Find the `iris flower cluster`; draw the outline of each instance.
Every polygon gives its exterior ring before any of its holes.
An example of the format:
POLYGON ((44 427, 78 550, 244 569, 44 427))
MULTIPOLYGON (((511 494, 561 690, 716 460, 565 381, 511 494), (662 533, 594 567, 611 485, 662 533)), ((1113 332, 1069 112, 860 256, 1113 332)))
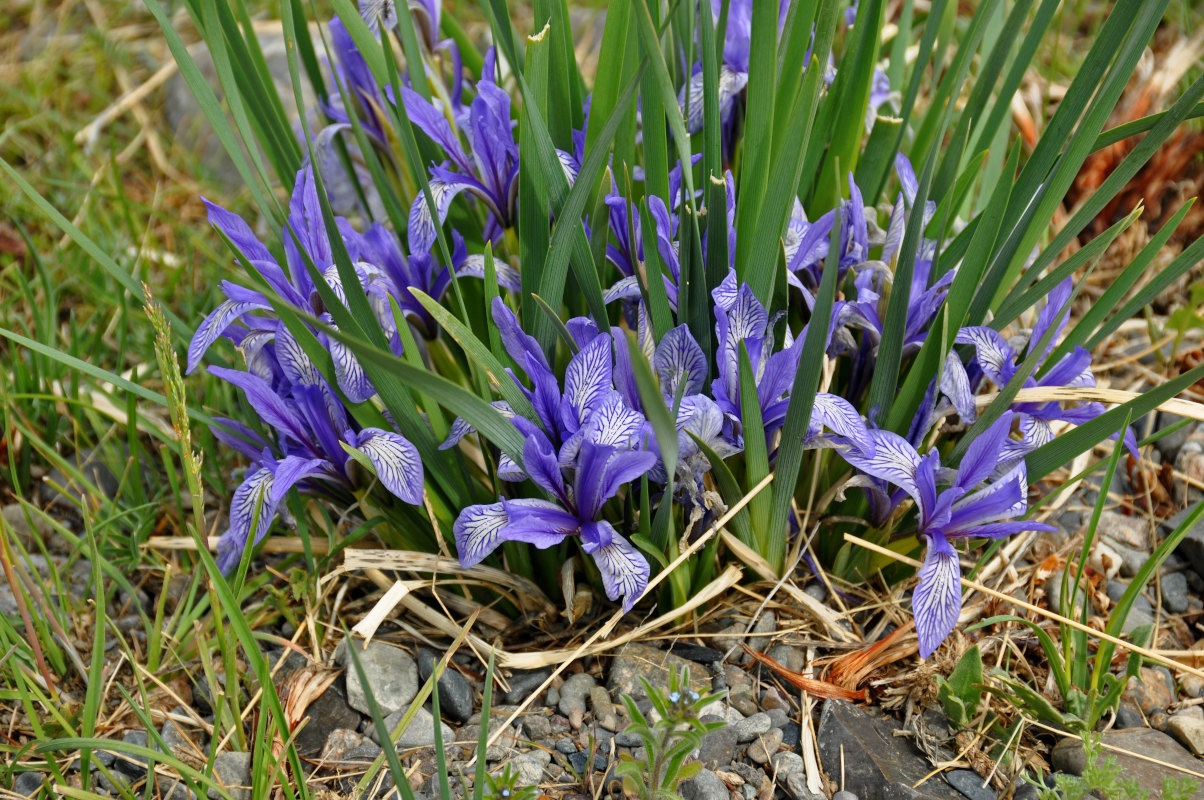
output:
MULTIPOLYGON (((737 458, 753 435, 762 436, 771 465, 776 459, 807 332, 823 270, 834 258, 840 290, 822 345, 828 359, 848 362, 841 393, 818 392, 802 446, 829 449, 854 471, 848 485, 864 490, 871 524, 888 531, 910 519, 927 550, 912 600, 922 655, 929 656, 957 623, 961 605, 959 553, 954 543, 1049 529, 1022 519, 1028 508, 1024 456, 1052 438, 1055 423, 1082 423, 1104 412, 1101 404, 1019 403, 1007 410, 970 443, 960 463, 946 465, 935 441, 941 424, 971 425, 976 419, 975 394, 988 385, 1007 386, 1019 372, 1019 346, 990 327, 965 327, 955 334, 956 347, 905 434, 880 429, 860 414, 884 334, 887 297, 906 293, 905 356, 922 347, 956 276, 956 266, 936 272, 938 242, 921 240, 909 285, 893 285, 905 224, 912 213, 929 222, 936 204, 917 207, 918 186, 912 165, 900 155, 894 166, 901 191, 889 208, 868 207, 850 174, 848 200, 813 217, 795 199, 784 238, 788 308, 767 308, 734 270, 736 184, 726 173, 727 277, 711 292, 714 354, 707 353, 684 323, 655 333, 646 307, 649 247, 655 249, 671 313, 675 314, 682 277, 679 220, 683 198, 681 162, 670 174, 669 196, 625 197, 613 183, 605 199, 607 241, 596 243, 619 278, 604 294, 623 322, 607 331, 589 316, 564 321, 567 364, 527 332, 513 310, 518 297, 494 297, 490 307, 493 326, 513 366, 497 377, 527 400, 521 409, 497 398, 490 404, 523 438, 520 460, 499 452, 495 472, 505 487, 494 501, 461 508, 451 530, 463 566, 478 565, 506 541, 548 549, 573 543, 593 561, 607 596, 629 611, 646 591, 650 562, 620 520, 631 520, 641 494, 696 512, 714 501, 711 459, 737 458), (632 358, 646 358, 659 385, 657 395, 641 394, 632 358), (649 419, 662 416, 661 403, 676 419, 676 441, 660 441, 649 419), (645 242, 640 213, 648 213, 655 242, 645 242), (746 424, 743 411, 755 402, 760 424, 746 424), (753 383, 740 378, 746 363, 753 383)), ((246 369, 208 368, 241 390, 264 423, 262 435, 231 419, 217 435, 252 461, 232 501, 229 530, 220 538, 219 563, 230 571, 248 546, 265 535, 290 488, 343 500, 366 488, 355 463, 369 463, 384 490, 406 503, 422 503, 425 478, 416 448, 397 431, 358 423, 357 405, 374 403, 377 388, 352 352, 327 331, 338 328, 325 300, 347 301, 317 198, 315 167, 334 199, 378 219, 372 195, 358 208, 332 144, 356 114, 376 148, 392 140, 387 104, 399 104, 439 155, 427 174, 434 210, 420 192, 413 199, 405 231, 393 232, 376 222, 361 231, 341 216, 336 225, 375 317, 394 355, 402 355, 402 323, 428 339, 438 335, 436 322, 410 292, 415 288, 439 300, 456 275, 484 277, 484 243, 506 254, 506 231, 515 224, 520 156, 509 93, 498 84, 499 67, 491 50, 476 81, 466 83, 454 43, 437 41, 439 4, 410 2, 428 54, 443 53, 452 64, 451 79, 429 100, 405 84, 380 90, 343 26, 332 21, 333 71, 346 91, 321 107, 328 123, 316 139, 315 161, 300 171, 289 209, 283 263, 233 214, 208 203, 210 219, 268 290, 223 282, 224 301, 200 324, 188 353, 191 372, 218 338, 229 339, 242 355, 246 369), (440 264, 431 249, 460 195, 470 197, 483 225, 467 238, 452 230, 452 264, 440 264), (322 324, 291 330, 274 311, 283 302, 322 324), (334 378, 328 381, 310 356, 315 346, 329 353, 334 378)), ((730 0, 720 79, 720 107, 729 135, 739 95, 748 81, 752 0, 730 0)), ((1070 283, 1053 291, 1030 332, 1024 356, 1044 363, 1066 323, 1070 283)), ((1023 383, 1037 387, 1093 385, 1088 352, 1077 347, 1058 362, 1035 370, 1023 383)), ((702 126, 701 78, 696 72, 680 90, 691 132, 702 126)), ((365 19, 388 29, 398 25, 392 2, 366 2, 365 19)), ((495 263, 500 288, 518 293, 521 266, 504 256, 495 263)), ((456 449, 475 431, 466 420, 456 419, 441 449, 456 449)), ((558 154, 569 183, 577 177, 582 136, 576 132, 577 152, 558 154)), ((867 119, 890 97, 884 77, 876 81, 867 119)), ((784 24, 789 3, 780 3, 779 25, 784 24)))

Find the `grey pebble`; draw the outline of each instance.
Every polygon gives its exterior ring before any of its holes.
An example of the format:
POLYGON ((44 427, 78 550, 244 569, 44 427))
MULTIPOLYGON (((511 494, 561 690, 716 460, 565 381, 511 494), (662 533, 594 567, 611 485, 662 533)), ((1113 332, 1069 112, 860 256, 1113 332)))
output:
POLYGON ((625 731, 621 731, 615 735, 614 740, 616 745, 626 747, 637 747, 642 745, 643 741, 638 735, 625 731))
POLYGON ((792 749, 796 749, 800 746, 801 740, 801 727, 797 722, 791 721, 784 725, 781 729, 783 733, 783 743, 792 749))
POLYGON ((758 737, 748 748, 748 757, 758 764, 768 764, 773 756, 778 750, 782 742, 782 731, 775 729, 770 729, 768 733, 758 737))
MULTIPOLYGON (((542 684, 542 683, 552 672, 547 669, 516 672, 510 677, 508 682, 510 689, 503 698, 507 704, 519 704, 526 700, 531 693, 542 684)), ((548 705, 556 705, 549 700, 548 705)))
POLYGON ((996 800, 996 794, 989 784, 984 787, 982 778, 972 770, 964 769, 959 769, 946 772, 945 777, 948 782, 961 793, 971 800, 996 800))
MULTIPOLYGON (((419 708, 416 714, 407 727, 401 734, 396 743, 398 748, 407 748, 424 747, 434 744, 435 721, 431 712, 424 708, 419 708)), ((387 729, 392 732, 401 721, 404 711, 398 711, 386 718, 384 722, 387 729)), ((455 740, 455 732, 448 726, 440 720, 442 737, 444 742, 450 742, 455 740)), ((367 733, 373 741, 377 741, 374 725, 367 733)))
POLYGON ((16 794, 31 798, 35 797, 41 789, 43 784, 43 775, 39 772, 30 771, 21 773, 14 782, 13 786, 13 790, 16 794))
POLYGON ((837 792, 833 795, 832 800, 859 800, 858 796, 851 792, 842 790, 837 792))
MULTIPOLYGON (((472 688, 464 676, 449 665, 443 672, 437 683, 441 714, 452 721, 463 723, 473 714, 474 699, 472 688)), ((432 649, 420 648, 417 655, 418 673, 421 680, 425 682, 433 673, 435 664, 440 657, 432 649)))
POLYGON ((577 747, 571 738, 563 738, 556 742, 555 747, 557 751, 565 755, 571 755, 577 752, 577 747))
POLYGON ((771 761, 772 766, 778 777, 780 782, 784 780, 785 776, 800 772, 804 769, 804 763, 802 757, 796 753, 788 751, 782 751, 773 755, 771 761))
POLYGON ((1181 572, 1172 572, 1162 576, 1161 580, 1162 604, 1166 611, 1173 614, 1182 614, 1188 609, 1188 585, 1187 576, 1181 572))
POLYGON ((759 712, 743 719, 733 725, 732 728, 738 743, 745 743, 750 742, 758 737, 769 732, 773 727, 769 713, 759 712))
POLYGON ((683 783, 680 787, 681 795, 686 800, 728 800, 730 793, 723 781, 713 772, 704 768, 692 779, 683 783))
POLYGON ((549 718, 541 714, 536 714, 524 718, 522 723, 524 731, 529 739, 538 740, 547 738, 551 733, 551 724, 549 718))
MULTIPOLYGON (((221 752, 214 761, 214 777, 223 785, 234 800, 251 800, 251 754, 244 752, 221 752)), ((221 794, 217 788, 211 788, 208 792, 209 800, 219 800, 221 794)))
POLYGON ((784 728, 790 721, 789 716, 785 710, 781 708, 770 708, 765 713, 769 716, 771 728, 784 728))
POLYGON ((560 699, 560 693, 558 689, 554 687, 550 687, 546 690, 546 694, 545 698, 548 705, 552 707, 557 707, 560 699))
POLYGON ((372 714, 364 689, 347 649, 351 645, 357 648, 356 654, 376 702, 382 713, 387 716, 406 708, 417 693, 419 681, 417 664, 409 654, 399 648, 377 641, 369 642, 367 649, 360 649, 359 642, 351 643, 344 641, 335 653, 339 663, 347 668, 346 683, 348 702, 351 707, 367 715, 372 714))

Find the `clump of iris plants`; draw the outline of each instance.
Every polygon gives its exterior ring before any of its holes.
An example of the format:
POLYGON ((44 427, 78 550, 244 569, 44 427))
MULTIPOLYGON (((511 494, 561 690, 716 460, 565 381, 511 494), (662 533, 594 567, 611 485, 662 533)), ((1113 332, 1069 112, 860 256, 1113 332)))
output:
MULTIPOLYGON (((867 578, 884 565, 844 539, 845 533, 924 554, 912 598, 921 656, 932 655, 961 615, 961 561, 986 542, 1050 527, 1027 519, 1031 483, 1111 434, 1139 453, 1121 413, 1090 400, 1040 399, 1042 390, 1093 388, 1088 337, 1119 322, 1104 315, 1089 329, 1067 322, 1088 257, 1059 260, 1065 241, 1046 234, 1067 164, 1048 158, 1067 143, 1050 141, 1023 159, 1006 135, 1009 76, 941 72, 929 107, 914 105, 930 52, 904 64, 907 41, 889 50, 880 45, 887 4, 707 2, 611 4, 594 75, 578 72, 564 3, 535 3, 536 27, 526 37, 495 15, 488 45, 479 50, 433 1, 399 6, 378 0, 328 21, 320 40, 299 39, 295 73, 317 84, 321 101, 296 122, 275 158, 292 195, 275 241, 263 242, 237 217, 209 203, 210 219, 247 277, 222 283, 223 299, 198 327, 188 365, 196 369, 220 337, 232 343, 243 368, 207 367, 244 393, 243 416, 222 420, 217 435, 251 462, 232 502, 218 563, 232 571, 270 529, 293 488, 337 507, 384 509, 381 538, 433 550, 442 539, 466 567, 486 562, 523 574, 555 596, 567 567, 623 608, 681 605, 733 556, 712 540, 648 597, 648 582, 769 475, 775 479, 729 521, 729 529, 779 573, 798 561, 811 521, 815 556, 844 580, 867 578)), ((961 46, 989 62, 1007 42, 982 40, 985 3, 961 46)), ((907 4, 906 37, 932 23, 907 4)), ((1095 136, 1104 120, 1089 116, 1077 129, 1095 136)), ((1088 113, 1065 100, 1059 114, 1088 113)))

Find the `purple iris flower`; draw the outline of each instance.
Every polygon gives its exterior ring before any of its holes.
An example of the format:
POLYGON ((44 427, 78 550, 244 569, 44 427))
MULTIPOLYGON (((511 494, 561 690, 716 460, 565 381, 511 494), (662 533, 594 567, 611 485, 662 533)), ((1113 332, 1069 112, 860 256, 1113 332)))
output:
MULTIPOLYGON (((975 415, 972 388, 984 378, 1001 388, 1009 383, 1019 368, 1019 359, 1013 347, 998 331, 984 326, 963 327, 955 338, 955 343, 972 345, 977 352, 973 361, 977 374, 972 376, 954 354, 946 361, 947 376, 940 388, 963 422, 973 422, 975 415)), ((1052 422, 1058 420, 1081 425, 1103 414, 1106 408, 1099 402, 1088 402, 1069 407, 1057 402, 1017 403, 1011 407, 1018 413, 1022 440, 1009 443, 1003 454, 1005 464, 1014 463, 1053 438, 1052 422)), ((1067 322, 1069 314, 1067 303, 1072 290, 1072 279, 1068 278, 1052 290, 1030 333, 1025 356, 1031 356, 1041 339, 1052 326, 1055 331, 1038 359, 1038 371, 1051 352, 1067 322)), ((1072 351, 1042 373, 1028 376, 1023 387, 1092 387, 1096 385, 1091 369, 1091 354, 1084 348, 1076 345, 1072 351)), ((1134 457, 1138 458, 1136 438, 1131 428, 1124 431, 1124 443, 1134 457)))
MULTIPOLYGON (((746 87, 748 80, 753 4, 753 0, 729 0, 729 5, 718 84, 719 111, 725 128, 729 127, 737 96, 746 87)), ((679 103, 685 111, 687 93, 689 97, 688 116, 686 120, 687 131, 692 134, 701 130, 704 123, 703 77, 700 63, 694 65, 690 82, 679 92, 679 103)), ((710 7, 713 17, 712 26, 718 23, 724 0, 710 0, 710 7)), ((779 33, 784 24, 790 4, 788 0, 781 0, 779 4, 779 33)))
MULTIPOLYGON (((782 350, 775 350, 774 330, 784 314, 780 313, 770 317, 746 283, 735 289, 734 272, 714 292, 718 348, 716 356, 718 377, 711 384, 713 398, 735 429, 743 431, 743 418, 740 395, 739 358, 741 348, 747 351, 755 383, 765 435, 769 444, 784 422, 806 332, 806 326, 796 339, 786 327, 782 350)), ((847 400, 821 391, 816 395, 805 443, 807 447, 834 446, 872 453, 872 442, 867 438, 864 421, 847 400), (831 437, 823 433, 825 427, 833 432, 831 437)))
POLYGON ((650 569, 645 557, 606 520, 598 519, 604 504, 618 493, 622 486, 644 475, 657 461, 654 453, 583 442, 576 462, 571 483, 566 482, 554 447, 544 434, 534 429, 524 445, 523 459, 531 479, 554 499, 504 499, 492 504, 471 506, 463 510, 454 524, 454 534, 461 563, 467 567, 479 563, 503 541, 527 542, 541 549, 555 546, 570 537, 580 537, 582 549, 593 558, 599 570, 609 600, 623 599, 624 611, 630 611, 647 586, 650 569))
MULTIPOLYGON (((573 464, 585 443, 629 449, 636 441, 645 424, 645 416, 630 405, 615 387, 614 349, 612 336, 598 332, 596 325, 586 318, 571 319, 566 325, 578 349, 565 370, 563 389, 537 341, 522 330, 516 317, 500 298, 495 298, 492 307, 493 318, 507 352, 527 377, 532 386, 526 386, 512 370, 506 369, 510 378, 531 403, 536 415, 534 421, 519 417, 506 401, 496 401, 492 404, 513 422, 526 437, 538 432, 557 448, 559 462, 567 468, 573 464)), ((498 464, 498 476, 509 481, 524 481, 529 475, 503 453, 498 464)), ((441 449, 451 448, 474 429, 458 417, 441 449)))
MULTIPOLYGON (((514 136, 510 96, 495 83, 495 51, 491 48, 486 54, 480 80, 476 83, 476 94, 465 112, 451 114, 459 131, 463 133, 469 145, 466 152, 445 110, 405 86, 400 90, 408 118, 444 151, 447 160, 430 168, 429 185, 436 207, 438 222, 432 217, 424 195, 416 196, 410 211, 408 223, 409 244, 412 252, 428 251, 436 238, 436 227, 445 221, 453 199, 465 190, 484 203, 489 213, 484 236, 494 238, 515 221, 518 181, 519 148, 514 136)), ((562 170, 570 184, 575 180, 578 166, 572 154, 557 151, 562 170)))
MULTIPOLYGON (((869 430, 875 446, 870 456, 856 449, 841 454, 851 465, 865 473, 902 489, 916 503, 918 532, 926 541, 927 548, 912 601, 921 657, 928 658, 953 629, 961 612, 960 562, 951 540, 959 538, 999 538, 1025 531, 1051 531, 1056 529, 1043 523, 1014 520, 1027 511, 1027 481, 1023 461, 1014 465, 1002 476, 977 489, 995 471, 1008 441, 1015 414, 1009 411, 973 441, 956 471, 943 469, 936 449, 921 456, 905 438, 886 430, 869 430), (948 487, 938 491, 938 484, 948 487)), ((881 488, 870 485, 869 492, 882 492, 881 488)))
MULTIPOLYGON (((429 47, 433 47, 437 41, 441 14, 441 0, 405 0, 405 4, 418 24, 418 30, 429 47)), ((377 33, 382 25, 388 30, 396 30, 399 20, 397 13, 397 0, 359 0, 360 14, 373 33, 377 33)))
POLYGON ((248 456, 253 462, 232 498, 229 529, 219 538, 217 563, 226 574, 238 565, 249 537, 257 544, 266 534, 286 493, 295 486, 307 492, 330 494, 354 491, 352 460, 343 444, 358 450, 371 463, 381 483, 390 493, 413 505, 422 504, 424 477, 419 453, 409 441, 395 432, 371 427, 354 430, 344 408, 320 376, 312 375, 313 383, 297 381, 282 395, 261 377, 251 373, 211 366, 209 372, 241 389, 258 416, 275 434, 269 443, 244 426, 232 420, 219 420, 234 433, 214 428, 217 438, 248 456), (259 521, 251 531, 257 507, 259 521))

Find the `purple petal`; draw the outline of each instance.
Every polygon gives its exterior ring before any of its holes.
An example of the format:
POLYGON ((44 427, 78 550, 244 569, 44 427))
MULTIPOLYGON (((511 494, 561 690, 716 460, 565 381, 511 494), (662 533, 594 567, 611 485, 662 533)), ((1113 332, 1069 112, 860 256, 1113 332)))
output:
POLYGON ((617 300, 636 300, 641 298, 640 285, 636 276, 631 275, 622 278, 606 290, 603 294, 603 300, 605 304, 609 304, 617 300))
POLYGON ((559 544, 566 536, 578 534, 581 523, 579 519, 556 503, 537 499, 501 500, 509 518, 509 523, 500 533, 501 538, 505 540, 526 542, 542 549, 559 544))
POLYGON ((229 299, 220 304, 199 326, 190 343, 188 351, 186 374, 193 372, 208 349, 229 326, 245 314, 255 310, 268 310, 272 307, 263 298, 258 302, 239 302, 229 299))
POLYGON ((644 426, 645 418, 641 413, 628 407, 619 392, 611 390, 582 428, 583 438, 595 444, 615 446, 625 448, 631 446, 632 440, 644 426))
POLYGON ((456 195, 473 185, 466 181, 450 181, 432 176, 428 183, 438 217, 438 224, 435 223, 424 193, 419 192, 415 198, 408 217, 408 242, 411 253, 424 253, 430 250, 437 237, 437 227, 445 221, 452 201, 456 195))
POLYGON ((919 652, 922 658, 929 658, 954 628, 960 614, 962 599, 960 583, 960 568, 956 552, 943 536, 938 533, 927 536, 928 546, 924 561, 918 573, 919 582, 913 594, 912 604, 919 645, 919 652))
POLYGON ((580 517, 585 520, 595 520, 605 502, 615 495, 621 486, 640 477, 651 469, 657 461, 657 456, 652 452, 619 450, 611 446, 595 444, 587 440, 582 442, 577 472, 574 483, 575 499, 580 517))
POLYGON ((706 360, 701 348, 690 333, 688 326, 683 324, 668 331, 658 344, 653 360, 653 366, 660 380, 661 391, 667 399, 676 397, 681 386, 683 395, 695 394, 703 390, 707 369, 706 360))
POLYGON ((988 477, 999 462, 999 456, 1005 441, 1009 435, 1014 417, 1013 411, 1005 411, 989 428, 978 435, 970 444, 958 468, 958 475, 955 486, 968 490, 979 484, 988 477))
MULTIPOLYGON (((503 259, 495 259, 494 264, 495 275, 498 285, 512 291, 521 291, 521 277, 519 272, 503 259)), ((462 277, 466 276, 484 279, 485 275, 484 255, 469 255, 463 263, 456 271, 457 276, 462 277)))
POLYGON ((1061 332, 1067 322, 1070 311, 1068 303, 1073 287, 1072 280, 1068 277, 1054 288, 1048 296, 1046 303, 1039 314, 1030 336, 1028 351, 1029 355, 1052 325, 1055 329, 1041 356, 1041 360, 1048 356, 1054 347, 1061 332))
POLYGON ((565 326, 577 348, 584 348, 600 334, 596 323, 588 317, 573 317, 566 322, 565 326))
POLYGON ((375 469, 377 476, 388 491, 411 505, 421 505, 423 496, 423 469, 419 453, 413 444, 398 434, 377 428, 364 428, 358 435, 358 447, 368 458, 375 469))
MULTIPOLYGON (((609 528, 610 544, 597 547, 590 553, 598 567, 607 596, 610 600, 615 601, 622 597, 624 612, 630 611, 647 587, 650 571, 649 563, 638 550, 612 528, 609 523, 602 521, 592 525, 609 528)), ((603 534, 597 534, 599 538, 603 538, 603 534)))
POLYGON ((514 313, 508 308, 500 297, 494 297, 491 308, 494 322, 498 329, 504 347, 517 364, 524 366, 529 355, 545 372, 550 370, 547 360, 537 341, 523 331, 514 313))
POLYGON ((452 129, 447 117, 421 96, 407 87, 402 86, 401 91, 406 114, 412 123, 443 148, 446 154, 464 171, 470 173, 474 170, 472 163, 465 153, 452 129))
POLYGON ((568 497, 556 453, 546 436, 536 429, 527 434, 523 450, 523 460, 525 469, 532 481, 564 502, 568 497))
POLYGON ((560 411, 560 422, 570 431, 576 431, 601 403, 612 386, 613 367, 610 336, 599 335, 572 357, 565 374, 563 399, 560 411))
POLYGON ((940 391, 949 398, 960 419, 963 424, 972 424, 977 416, 973 393, 970 387, 968 375, 965 368, 957 354, 951 351, 946 358, 945 366, 940 379, 940 391))
POLYGON ((246 258, 251 260, 274 261, 272 255, 253 232, 249 225, 239 216, 202 197, 200 198, 206 208, 209 223, 230 240, 246 258))
POLYGON ((509 523, 509 517, 501 502, 485 505, 476 505, 465 508, 459 515, 453 526, 453 533, 461 565, 466 568, 477 565, 492 552, 502 540, 499 532, 509 523))
POLYGON ((210 365, 208 372, 243 390, 250 405, 263 421, 300 443, 306 443, 310 438, 293 411, 271 388, 263 379, 245 372, 210 365))
POLYGON ((268 531, 276 513, 276 502, 271 500, 273 481, 273 474, 267 467, 261 467, 249 473, 235 491, 231 503, 229 528, 219 539, 217 551, 217 563, 223 574, 228 574, 236 568, 241 559, 248 539, 252 534, 252 527, 255 523, 254 542, 258 543, 268 531))
POLYGON ((1000 387, 1004 386, 1015 372, 1015 353, 1005 339, 995 330, 982 326, 969 326, 961 329, 955 339, 956 343, 973 345, 977 351, 977 360, 985 375, 1000 387))
POLYGON ((1012 518, 1024 514, 1027 509, 1027 486, 1025 465, 1021 461, 1005 475, 974 494, 968 495, 955 503, 947 527, 948 535, 975 536, 974 528, 982 523, 1012 518))
POLYGON ((332 338, 328 341, 328 348, 332 356, 336 380, 339 387, 352 403, 358 403, 366 401, 376 394, 376 390, 364 371, 361 364, 348 347, 336 339, 332 338))
POLYGON ((919 489, 916 482, 916 474, 920 461, 920 456, 913 446, 904 438, 890 431, 884 430, 868 430, 867 435, 874 448, 868 453, 857 451, 841 452, 842 457, 851 465, 869 475, 886 481, 902 489, 920 504, 919 489))

